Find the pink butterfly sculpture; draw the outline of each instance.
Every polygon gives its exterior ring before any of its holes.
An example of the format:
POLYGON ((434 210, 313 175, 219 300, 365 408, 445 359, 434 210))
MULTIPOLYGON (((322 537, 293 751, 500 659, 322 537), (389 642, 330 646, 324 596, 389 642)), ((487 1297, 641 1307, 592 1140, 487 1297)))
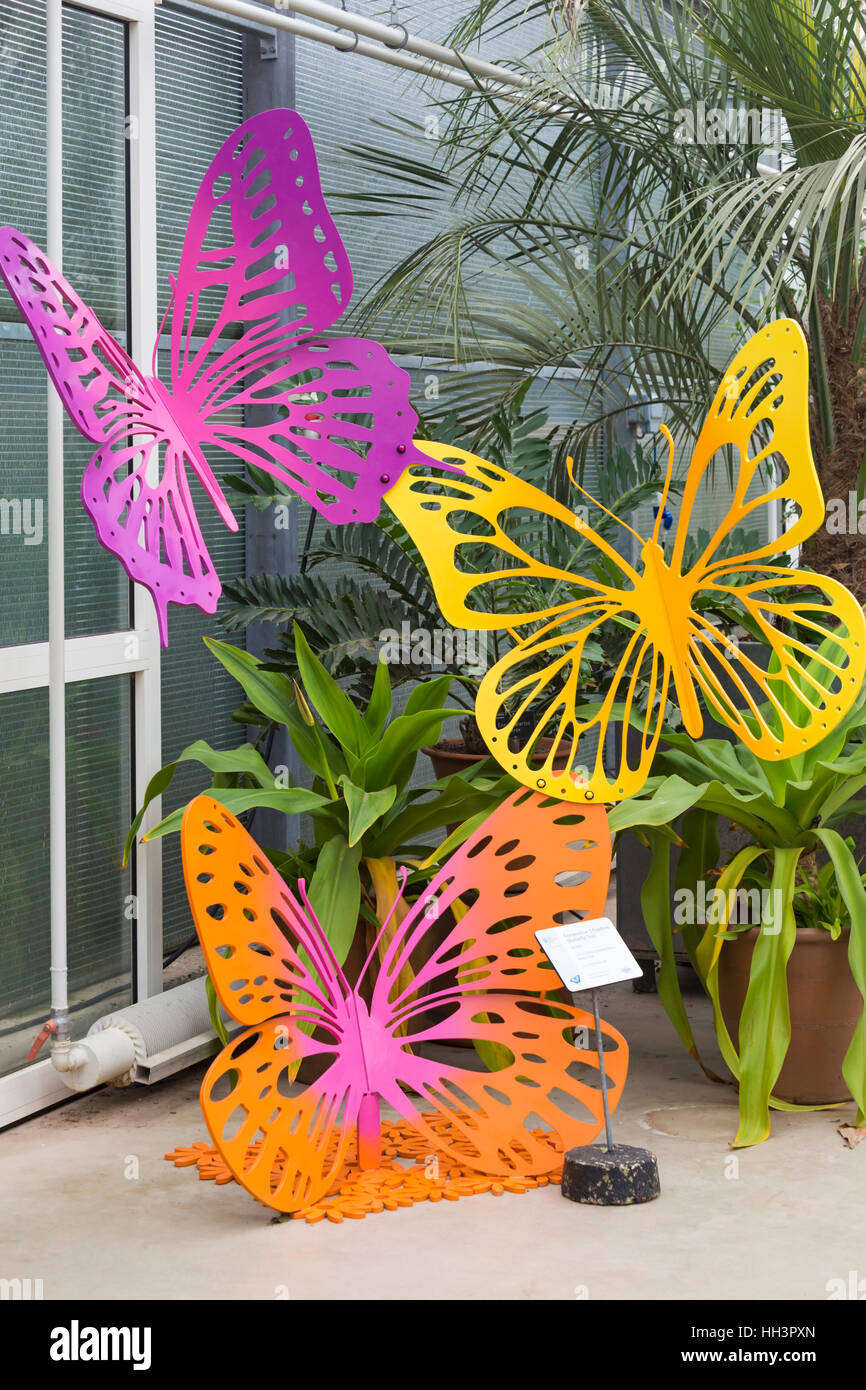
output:
MULTIPOLYGON (((380 1098, 437 1150, 482 1173, 518 1176, 549 1173, 562 1159, 535 1130, 553 1129, 567 1147, 590 1142, 602 1127, 603 1108, 595 1044, 576 1042, 575 1029, 594 1030, 593 1017, 573 1007, 540 997, 559 983, 532 933, 570 913, 593 917, 603 913, 610 868, 610 835, 603 806, 573 807, 522 789, 502 804, 450 858, 401 920, 386 922, 354 985, 349 983, 303 891, 299 902, 238 820, 212 796, 198 796, 185 811, 181 835, 187 893, 211 978, 224 1008, 246 1029, 218 1055, 202 1082, 201 1105, 214 1142, 237 1181, 261 1201, 282 1211, 298 1211, 320 1200, 337 1178, 356 1130, 361 1167, 380 1164, 380 1098), (429 1046, 458 1040, 491 1044, 495 1068, 488 1071, 470 1049, 456 1063, 429 1046), (304 1090, 293 1084, 301 1061, 314 1073, 304 1090), (448 1139, 430 1123, 421 1110, 446 1118, 448 1139)), ((610 1104, 620 1099, 628 1065, 628 1047, 619 1032, 603 1024, 610 1104)))
POLYGON ((311 134, 297 112, 279 108, 253 117, 240 126, 216 153, 193 204, 177 277, 171 277, 169 385, 156 377, 156 346, 151 376, 145 376, 30 238, 11 227, 0 228, 0 273, 27 324, 68 414, 81 433, 98 447, 82 476, 82 499, 102 545, 118 557, 131 578, 148 588, 155 602, 162 645, 167 644, 167 603, 194 604, 207 614, 215 611, 221 587, 196 518, 187 472, 188 465, 230 530, 238 526, 203 451, 211 446, 267 470, 335 524, 376 518, 381 498, 415 456, 411 439, 417 419, 408 402, 409 376, 393 364, 380 343, 360 337, 323 338, 347 305, 353 288, 349 259, 324 202, 311 134), (250 407, 271 407, 264 421, 238 417, 250 407))

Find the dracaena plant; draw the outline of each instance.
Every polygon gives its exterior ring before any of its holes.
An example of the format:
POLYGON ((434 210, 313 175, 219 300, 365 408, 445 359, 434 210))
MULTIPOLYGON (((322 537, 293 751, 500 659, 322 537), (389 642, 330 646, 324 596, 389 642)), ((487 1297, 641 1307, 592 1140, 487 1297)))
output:
POLYGON ((642 793, 612 810, 609 823, 615 833, 635 832, 652 851, 651 865, 640 895, 644 920, 660 961, 659 994, 681 1040, 711 1078, 718 1080, 701 1059, 683 1003, 674 956, 677 931, 712 1004, 715 1030, 721 1053, 739 1086, 739 1125, 733 1146, 755 1145, 770 1136, 770 1111, 804 1109, 772 1096, 791 1039, 786 970, 799 925, 824 924, 832 934, 834 914, 847 931, 847 954, 851 973, 865 1002, 843 1065, 843 1075, 857 1105, 857 1125, 866 1125, 866 892, 851 840, 839 833, 842 822, 866 811, 866 686, 848 715, 830 735, 806 752, 774 762, 759 761, 743 744, 670 732, 642 793), (748 1038, 748 1046, 738 1048, 727 1028, 719 1001, 718 960, 735 930, 728 919, 731 896, 750 880, 768 886, 739 1025, 739 1039, 748 1038), (746 844, 720 869, 717 920, 676 926, 671 915, 671 849, 681 848, 674 886, 697 896, 699 883, 716 872, 720 855, 718 822, 726 819, 749 837, 746 844))
MULTIPOLYGON (((369 701, 360 709, 318 661, 299 631, 295 633, 298 680, 268 670, 250 653, 206 637, 208 648, 241 685, 249 701, 271 724, 284 725, 312 786, 284 785, 285 773, 274 774, 253 742, 228 751, 217 751, 199 739, 153 776, 126 841, 127 856, 150 804, 169 787, 179 763, 197 761, 214 775, 208 792, 237 815, 260 807, 308 817, 312 835, 289 852, 263 847, 291 888, 304 877, 311 901, 341 964, 345 961, 361 920, 383 924, 398 895, 398 863, 413 867, 406 884, 409 897, 431 877, 442 856, 461 843, 514 786, 509 777, 484 775, 484 766, 440 780, 409 786, 420 750, 439 736, 443 722, 456 712, 445 704, 451 678, 445 675, 415 687, 402 713, 394 716, 388 667, 378 664, 369 701), (425 841, 448 825, 456 827, 435 850, 425 841)), ((164 818, 143 837, 148 840, 180 831, 184 806, 164 818)), ((406 909, 398 901, 394 921, 406 909)))

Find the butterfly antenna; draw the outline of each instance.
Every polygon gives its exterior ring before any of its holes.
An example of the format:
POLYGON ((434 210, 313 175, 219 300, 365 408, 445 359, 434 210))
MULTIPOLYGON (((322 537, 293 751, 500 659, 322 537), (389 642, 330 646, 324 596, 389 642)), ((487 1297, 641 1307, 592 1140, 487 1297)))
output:
POLYGON ((668 493, 672 482, 674 455, 674 443, 670 431, 662 423, 659 427, 660 431, 668 441, 669 455, 664 484, 660 498, 652 536, 652 541, 657 543, 668 493))
POLYGON ((573 459, 569 456, 566 461, 570 479, 575 487, 591 502, 608 516, 626 529, 643 545, 645 540, 633 528, 595 499, 589 492, 576 482, 573 471, 573 459))
POLYGON ((157 358, 160 339, 174 301, 177 287, 177 281, 175 275, 169 274, 168 278, 171 289, 170 297, 164 314, 160 322, 154 345, 152 357, 152 377, 157 378, 157 358))

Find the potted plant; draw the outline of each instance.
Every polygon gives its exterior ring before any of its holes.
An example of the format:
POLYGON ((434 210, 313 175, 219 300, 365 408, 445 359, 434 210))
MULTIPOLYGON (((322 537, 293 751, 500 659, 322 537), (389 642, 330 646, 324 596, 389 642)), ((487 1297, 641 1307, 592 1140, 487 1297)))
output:
MULTIPOLYGON (((403 713, 392 717, 391 687, 387 665, 378 664, 369 701, 360 709, 318 661, 299 629, 294 636, 300 681, 266 669, 258 659, 240 649, 206 637, 205 643, 247 693, 244 721, 257 712, 265 725, 284 724, 312 785, 300 786, 268 767, 256 744, 246 743, 234 750, 219 751, 199 739, 153 776, 124 848, 127 858, 151 801, 168 789, 179 762, 198 761, 214 775, 208 792, 237 815, 261 807, 309 817, 310 836, 289 852, 264 847, 290 888, 304 877, 314 909, 327 929, 337 960, 343 965, 352 949, 366 954, 366 935, 385 921, 398 895, 398 863, 413 866, 405 887, 409 901, 427 884, 440 860, 465 839, 515 785, 508 776, 483 777, 474 769, 449 778, 409 786, 420 751, 455 711, 444 704, 452 677, 446 675, 414 687, 403 713), (455 829, 434 849, 426 839, 450 824, 455 829)), ((160 821, 144 838, 151 839, 179 831, 185 807, 180 807, 160 821)), ((398 902, 395 919, 407 909, 398 902)))
POLYGON ((611 831, 636 833, 651 848, 651 864, 640 894, 644 920, 660 961, 659 994, 682 1041, 710 1076, 714 1075, 701 1058, 681 998, 674 948, 680 940, 710 999, 719 1049, 739 1088, 739 1125, 733 1146, 753 1145, 769 1137, 771 1109, 796 1109, 795 1098, 816 1105, 840 1101, 838 1072, 857 1104, 857 1125, 866 1125, 866 895, 852 840, 840 831, 863 810, 862 792, 866 784, 866 689, 841 724, 811 750, 777 762, 761 762, 742 744, 669 732, 643 793, 610 811, 611 831), (739 848, 719 866, 719 827, 730 823, 739 834, 739 848), (823 1071, 814 1074, 814 1041, 820 1033, 824 1046, 823 1071), (671 912, 671 849, 680 850, 671 912), (830 1093, 814 1095, 816 1082, 830 1093))
MULTIPOLYGON (((843 1073, 844 1057, 851 1042, 863 1004, 844 946, 850 950, 851 919, 831 859, 818 868, 814 854, 806 853, 799 859, 793 902, 797 939, 787 965, 787 983, 792 1035, 773 1093, 780 1100, 806 1105, 848 1101, 852 1096, 843 1073)), ((727 939, 718 959, 718 990, 720 1010, 729 1035, 736 1037, 748 990, 755 947, 761 927, 742 923, 727 924, 727 939)), ((747 869, 742 881, 746 894, 755 894, 759 903, 770 888, 759 859, 747 869)), ((845 837, 846 848, 853 855, 855 849, 853 837, 845 837)))

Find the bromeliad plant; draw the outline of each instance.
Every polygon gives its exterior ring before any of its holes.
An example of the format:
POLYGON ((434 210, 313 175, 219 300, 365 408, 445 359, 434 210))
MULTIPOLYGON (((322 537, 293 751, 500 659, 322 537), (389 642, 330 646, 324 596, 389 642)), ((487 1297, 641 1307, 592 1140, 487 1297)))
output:
POLYGON ((840 926, 848 928, 847 961, 865 1003, 843 1065, 844 1078, 857 1104, 857 1125, 866 1125, 866 891, 851 841, 839 833, 840 822, 866 811, 866 687, 847 716, 829 736, 807 752, 771 763, 760 761, 742 744, 672 733, 665 736, 667 746, 655 765, 658 770, 640 795, 610 811, 611 831, 636 833, 652 851, 652 862, 640 896, 644 919, 660 961, 659 992, 667 1012, 685 1046, 712 1079, 718 1080, 700 1057, 682 999, 674 955, 676 930, 712 1004, 716 1036, 724 1059, 739 1085, 739 1125, 734 1147, 761 1143, 770 1133, 770 1111, 803 1109, 772 1096, 791 1038, 786 970, 799 925, 811 925, 827 916, 830 880, 836 880, 840 926), (726 1026, 719 1000, 718 971, 720 955, 735 929, 729 919, 733 896, 752 874, 768 885, 739 1027, 739 1051, 726 1026), (714 874, 720 855, 718 822, 724 818, 748 836, 748 841, 721 870, 717 883, 718 920, 674 926, 671 913, 671 848, 681 847, 674 886, 698 896, 698 884, 714 874), (818 890, 818 897, 803 897, 806 884, 818 890))
MULTIPOLYGON (((128 855, 150 803, 169 788, 179 762, 198 761, 214 775, 208 792, 236 815, 261 807, 309 817, 313 836, 289 852, 263 847, 293 891, 301 877, 307 881, 310 900, 340 963, 344 963, 361 924, 383 925, 398 897, 398 864, 413 866, 406 885, 409 899, 429 881, 443 856, 459 845, 515 786, 509 777, 484 775, 483 765, 443 780, 409 786, 421 748, 438 737, 444 721, 456 712, 445 705, 451 678, 445 675, 414 688, 401 715, 392 716, 392 697, 387 665, 377 665, 370 701, 360 710, 312 654, 301 632, 295 632, 299 682, 267 669, 250 653, 205 637, 208 647, 243 688, 253 707, 272 723, 284 726, 312 782, 311 788, 299 786, 270 770, 257 745, 247 743, 232 751, 216 751, 203 741, 196 741, 153 777, 126 841, 128 855), (432 851, 426 838, 447 826, 457 827, 432 851)), ((179 831, 185 806, 170 813, 143 837, 147 840, 179 831)), ((408 908, 400 899, 391 918, 394 927, 408 908)))

